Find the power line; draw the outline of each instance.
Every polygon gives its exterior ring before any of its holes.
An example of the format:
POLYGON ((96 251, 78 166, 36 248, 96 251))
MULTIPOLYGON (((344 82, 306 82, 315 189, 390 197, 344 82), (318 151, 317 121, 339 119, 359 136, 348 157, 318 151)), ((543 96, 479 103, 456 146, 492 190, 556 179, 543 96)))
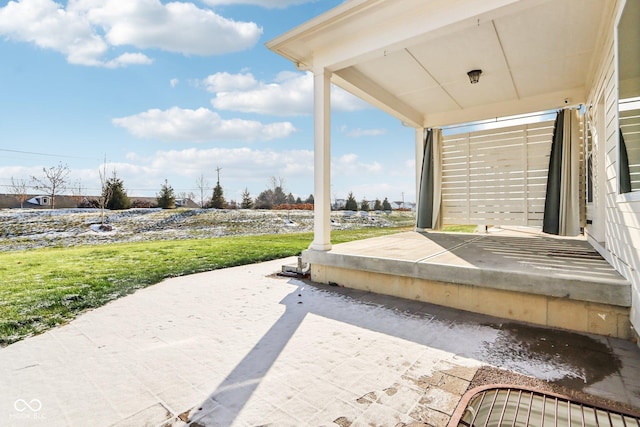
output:
POLYGON ((54 157, 63 158, 86 159, 88 159, 95 160, 95 159, 88 157, 74 156, 68 155, 52 154, 48 153, 34 152, 17 150, 5 149, 0 148, 0 151, 7 152, 23 154, 36 155, 54 157))

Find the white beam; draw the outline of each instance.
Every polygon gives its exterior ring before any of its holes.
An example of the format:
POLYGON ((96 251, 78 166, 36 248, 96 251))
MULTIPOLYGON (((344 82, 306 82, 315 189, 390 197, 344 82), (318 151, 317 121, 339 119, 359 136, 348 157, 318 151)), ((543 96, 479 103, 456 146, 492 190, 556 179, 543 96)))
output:
POLYGON ((490 104, 485 104, 465 109, 428 114, 425 118, 424 127, 439 127, 495 118, 548 110, 559 109, 568 106, 582 104, 586 102, 586 89, 583 87, 578 87, 516 100, 516 99, 498 103, 490 104))
POLYGON ((310 250, 327 251, 331 249, 330 235, 331 227, 330 217, 331 211, 330 198, 330 103, 331 73, 324 69, 314 70, 314 239, 309 248, 310 250))

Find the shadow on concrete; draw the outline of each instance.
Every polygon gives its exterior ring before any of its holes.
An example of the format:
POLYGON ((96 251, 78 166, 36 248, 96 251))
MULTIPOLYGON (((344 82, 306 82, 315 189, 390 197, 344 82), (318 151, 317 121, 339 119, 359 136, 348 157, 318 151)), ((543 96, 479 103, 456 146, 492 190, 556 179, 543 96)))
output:
POLYGON ((410 341, 433 348, 477 360, 481 362, 579 390, 602 381, 621 370, 621 362, 610 346, 607 338, 536 327, 513 322, 505 323, 499 318, 454 310, 426 303, 293 279, 286 282, 297 287, 279 303, 285 305, 285 312, 225 379, 200 406, 190 411, 189 426, 231 425, 238 416, 308 314, 312 314, 410 341))

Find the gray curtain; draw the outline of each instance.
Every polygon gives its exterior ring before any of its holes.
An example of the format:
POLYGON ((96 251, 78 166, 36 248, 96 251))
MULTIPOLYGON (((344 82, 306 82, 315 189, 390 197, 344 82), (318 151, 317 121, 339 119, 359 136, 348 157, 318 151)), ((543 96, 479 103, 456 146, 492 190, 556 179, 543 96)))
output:
POLYGON ((416 220, 416 228, 421 229, 432 229, 436 230, 440 229, 442 225, 441 204, 441 162, 440 147, 442 143, 442 133, 441 129, 428 129, 425 136, 423 158, 420 182, 416 220))
POLYGON ((424 229, 429 229, 433 228, 433 210, 434 188, 434 164, 433 147, 434 143, 433 138, 433 129, 427 129, 424 147, 424 152, 422 166, 420 186, 420 193, 418 201, 417 214, 417 228, 424 229))
POLYGON ((554 127, 548 174, 543 223, 543 232, 556 235, 573 236, 578 235, 580 231, 579 190, 579 122, 577 110, 566 109, 558 112, 554 127))
POLYGON ((555 120, 549 164, 545 203, 543 221, 543 232, 558 235, 559 231, 560 190, 561 179, 562 153, 563 128, 564 116, 559 111, 555 120))
POLYGON ((620 154, 619 152, 620 165, 619 169, 620 193, 628 193, 632 191, 631 185, 631 181, 629 163, 627 150, 623 134, 620 128, 619 133, 619 140, 620 154))

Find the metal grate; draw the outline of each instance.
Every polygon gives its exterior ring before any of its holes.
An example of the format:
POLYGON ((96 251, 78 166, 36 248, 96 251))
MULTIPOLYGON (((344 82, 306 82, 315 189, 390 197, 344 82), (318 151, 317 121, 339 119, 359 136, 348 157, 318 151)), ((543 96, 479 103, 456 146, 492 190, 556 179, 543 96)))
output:
POLYGON ((640 416, 595 406, 576 401, 563 396, 519 388, 490 386, 474 390, 467 395, 452 418, 449 427, 630 427, 640 427, 640 416))

